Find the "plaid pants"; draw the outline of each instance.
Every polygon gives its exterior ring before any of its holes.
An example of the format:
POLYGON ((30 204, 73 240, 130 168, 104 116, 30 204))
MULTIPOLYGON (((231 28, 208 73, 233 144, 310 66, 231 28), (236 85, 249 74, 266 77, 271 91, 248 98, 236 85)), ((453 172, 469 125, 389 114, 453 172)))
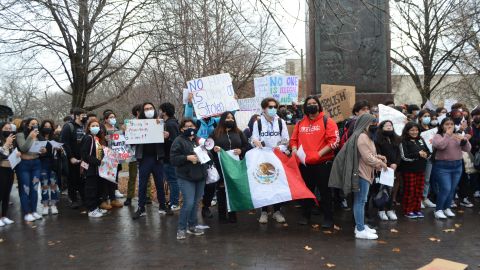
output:
POLYGON ((425 177, 425 172, 405 172, 402 174, 403 178, 404 190, 402 204, 403 211, 406 215, 411 212, 416 212, 420 211, 421 207, 421 202, 423 197, 423 193, 425 177))

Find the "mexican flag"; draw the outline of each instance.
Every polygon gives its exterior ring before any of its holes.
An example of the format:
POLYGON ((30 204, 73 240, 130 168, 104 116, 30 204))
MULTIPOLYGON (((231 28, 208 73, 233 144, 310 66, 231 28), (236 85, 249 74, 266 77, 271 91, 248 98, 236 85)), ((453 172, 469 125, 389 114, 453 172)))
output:
POLYGON ((300 161, 294 156, 288 157, 278 149, 273 150, 266 148, 261 149, 255 148, 247 152, 244 160, 236 160, 228 153, 224 151, 219 152, 219 157, 225 182, 228 206, 228 211, 240 211, 258 208, 282 202, 300 199, 310 198, 315 199, 314 195, 306 186, 301 176, 298 165, 300 161))

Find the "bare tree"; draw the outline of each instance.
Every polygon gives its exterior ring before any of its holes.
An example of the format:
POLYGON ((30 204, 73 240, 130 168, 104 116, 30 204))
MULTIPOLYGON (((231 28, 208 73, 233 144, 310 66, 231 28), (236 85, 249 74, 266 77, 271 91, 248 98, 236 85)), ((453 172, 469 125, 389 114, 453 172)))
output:
POLYGON ((392 15, 392 33, 397 33, 396 40, 401 44, 397 47, 392 47, 392 62, 400 67, 410 76, 421 95, 423 102, 430 98, 432 94, 439 86, 446 75, 450 73, 458 61, 466 42, 471 38, 473 33, 469 32, 459 33, 457 40, 453 43, 449 38, 462 23, 464 18, 455 16, 455 14, 459 14, 465 7, 466 0, 424 0, 418 1, 406 0, 402 1, 396 0, 395 9, 397 14, 392 15))
POLYGON ((87 109, 94 109, 120 97, 130 90, 154 52, 165 51, 170 47, 162 42, 150 42, 160 27, 157 20, 158 0, 118 0, 112 1, 100 0, 96 1, 82 0, 6 0, 0 2, 0 11, 1 55, 21 57, 27 62, 20 68, 42 73, 49 77, 62 92, 71 96, 71 106, 76 107, 84 107, 88 95, 92 94, 100 84, 120 71, 129 71, 123 73, 128 79, 126 84, 113 96, 106 97, 89 105, 87 109))
POLYGON ((39 100, 39 95, 40 91, 37 89, 35 84, 33 80, 24 80, 23 81, 21 77, 11 76, 5 79, 4 85, 0 87, 0 92, 2 93, 3 99, 6 104, 11 107, 15 114, 15 116, 22 118, 27 117, 38 117, 36 110, 35 102, 39 100))

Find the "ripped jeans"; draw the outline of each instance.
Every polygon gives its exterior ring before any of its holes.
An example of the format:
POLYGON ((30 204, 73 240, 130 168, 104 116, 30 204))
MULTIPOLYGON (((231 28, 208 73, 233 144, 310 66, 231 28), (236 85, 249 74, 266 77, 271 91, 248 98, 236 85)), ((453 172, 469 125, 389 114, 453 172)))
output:
POLYGON ((27 214, 32 213, 37 211, 38 192, 38 188, 40 180, 41 164, 39 158, 31 160, 23 160, 17 165, 16 170, 17 175, 18 179, 18 187, 21 207, 23 214, 27 214))
POLYGON ((59 188, 57 184, 57 178, 56 174, 52 169, 52 159, 41 159, 41 185, 42 193, 41 191, 42 197, 42 204, 48 205, 50 201, 50 205, 55 205, 58 200, 59 192, 59 188))

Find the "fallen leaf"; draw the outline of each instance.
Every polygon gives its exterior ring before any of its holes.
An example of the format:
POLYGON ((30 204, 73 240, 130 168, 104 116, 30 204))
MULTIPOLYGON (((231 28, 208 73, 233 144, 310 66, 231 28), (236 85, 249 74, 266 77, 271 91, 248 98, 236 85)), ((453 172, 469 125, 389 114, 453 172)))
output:
POLYGON ((390 232, 393 233, 398 233, 399 231, 395 229, 391 229, 390 232))
POLYGON ((441 240, 441 239, 433 237, 430 237, 429 240, 433 242, 440 242, 441 240))
POLYGON ((333 268, 337 265, 330 263, 326 263, 326 266, 329 268, 333 268))
POLYGON ((309 246, 307 244, 304 248, 305 250, 310 251, 313 249, 309 246))
POLYGON ((325 260, 325 256, 324 258, 322 255, 321 260, 325 260))
POLYGON ((380 244, 387 244, 387 242, 383 240, 377 240, 377 243, 380 244))
POLYGON ((235 267, 239 265, 235 263, 231 263, 230 265, 231 267, 235 267))
POLYGON ((38 226, 33 225, 35 226, 30 227, 33 229, 34 229, 38 226))
POLYGON ((400 248, 393 248, 392 251, 393 252, 399 253, 400 252, 400 248))
POLYGON ((256 213, 256 211, 249 211, 248 214, 251 215, 255 215, 256 213))
POLYGON ((325 234, 333 234, 333 232, 329 230, 326 230, 322 232, 325 234))
POLYGON ((312 225, 311 225, 313 229, 317 229, 321 227, 320 226, 319 224, 314 224, 312 225))
POLYGON ((334 230, 340 231, 341 229, 342 228, 336 225, 334 225, 334 230))
POLYGON ((2 238, 0 238, 0 243, 3 243, 4 241, 4 239, 2 238))
POLYGON ((464 213, 464 210, 458 210, 455 212, 460 213, 464 213))
POLYGON ((75 255, 70 254, 69 257, 70 258, 72 259, 75 258, 75 255))
POLYGON ((60 243, 62 242, 59 240, 55 242, 60 243))
POLYGON ((451 228, 453 229, 445 229, 442 231, 447 233, 450 232, 455 232, 455 229, 451 228))
POLYGON ((459 228, 463 225, 461 224, 455 224, 453 225, 457 228, 459 228))
POLYGON ((283 226, 284 227, 288 227, 289 226, 288 223, 284 223, 283 226))
POLYGON ((87 214, 87 211, 82 211, 81 214, 87 214))

